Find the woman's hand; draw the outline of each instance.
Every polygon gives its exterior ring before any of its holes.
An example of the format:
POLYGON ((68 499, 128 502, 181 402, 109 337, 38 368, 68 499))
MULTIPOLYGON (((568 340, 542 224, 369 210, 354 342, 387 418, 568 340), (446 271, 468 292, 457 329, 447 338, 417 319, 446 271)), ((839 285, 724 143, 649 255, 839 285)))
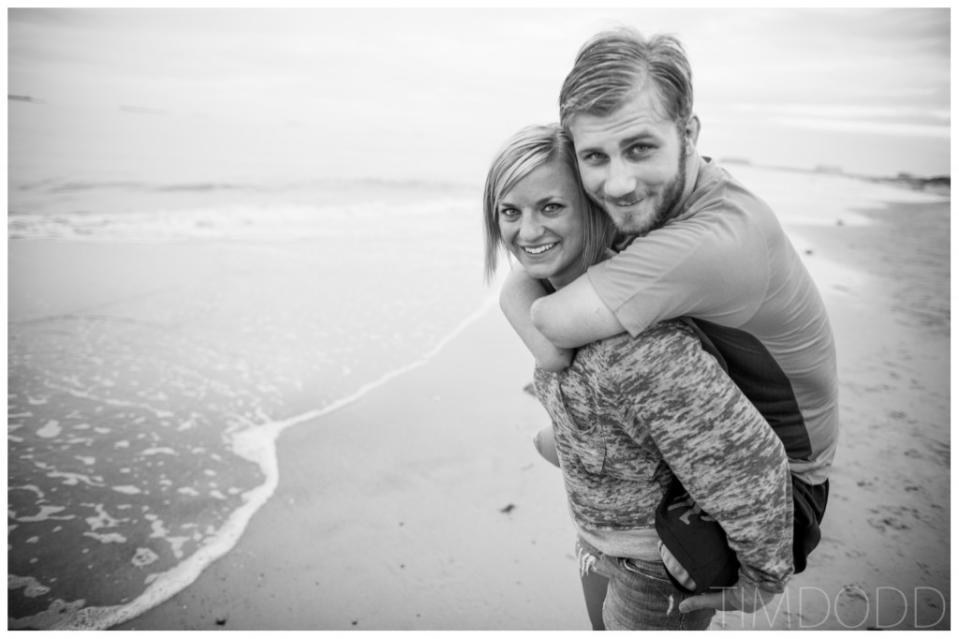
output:
POLYGON ((534 445, 541 456, 555 466, 559 467, 560 463, 556 449, 555 444, 554 432, 551 424, 549 427, 544 428, 537 432, 534 438, 534 445))

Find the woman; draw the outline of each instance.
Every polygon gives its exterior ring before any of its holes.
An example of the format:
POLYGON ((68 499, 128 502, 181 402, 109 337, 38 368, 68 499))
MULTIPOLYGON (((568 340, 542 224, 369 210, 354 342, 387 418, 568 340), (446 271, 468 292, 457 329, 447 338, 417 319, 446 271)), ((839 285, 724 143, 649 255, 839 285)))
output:
MULTIPOLYGON (((679 480, 691 498, 683 512, 704 522, 719 521, 739 562, 739 592, 764 597, 782 591, 792 569, 792 506, 788 467, 782 445, 760 415, 702 347, 695 333, 682 321, 662 322, 635 338, 625 334, 582 347, 566 370, 550 373, 538 365, 534 375, 536 394, 552 419, 556 449, 565 482, 570 509, 578 535, 577 546, 587 603, 594 626, 612 629, 705 629, 714 611, 680 612, 680 605, 690 593, 678 587, 664 565, 660 536, 655 528, 657 508, 679 480), (594 598, 608 579, 599 624, 594 598)), ((504 247, 530 274, 558 290, 606 255, 615 232, 604 214, 591 205, 580 186, 572 144, 558 125, 527 127, 510 139, 491 164, 484 192, 487 278, 495 272, 499 250, 504 247)), ((536 335, 520 335, 527 342, 536 335)))

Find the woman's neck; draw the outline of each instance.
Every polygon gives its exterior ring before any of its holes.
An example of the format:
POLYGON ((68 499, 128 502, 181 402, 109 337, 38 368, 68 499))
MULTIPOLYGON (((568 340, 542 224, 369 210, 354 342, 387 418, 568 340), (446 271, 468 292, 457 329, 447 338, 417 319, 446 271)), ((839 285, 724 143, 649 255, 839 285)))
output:
POLYGON ((575 280, 581 275, 585 273, 585 269, 580 268, 580 269, 571 270, 555 277, 546 278, 554 290, 558 290, 575 280))

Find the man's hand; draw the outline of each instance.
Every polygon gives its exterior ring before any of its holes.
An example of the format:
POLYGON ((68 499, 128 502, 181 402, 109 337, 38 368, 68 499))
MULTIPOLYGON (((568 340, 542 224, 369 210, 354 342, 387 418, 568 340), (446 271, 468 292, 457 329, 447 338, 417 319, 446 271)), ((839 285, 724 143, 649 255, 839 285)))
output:
POLYGON ((719 592, 715 592, 698 595, 683 600, 679 606, 680 612, 687 613, 701 609, 710 609, 728 611, 740 611, 748 613, 754 613, 764 607, 777 595, 748 584, 743 585, 740 582, 719 592))

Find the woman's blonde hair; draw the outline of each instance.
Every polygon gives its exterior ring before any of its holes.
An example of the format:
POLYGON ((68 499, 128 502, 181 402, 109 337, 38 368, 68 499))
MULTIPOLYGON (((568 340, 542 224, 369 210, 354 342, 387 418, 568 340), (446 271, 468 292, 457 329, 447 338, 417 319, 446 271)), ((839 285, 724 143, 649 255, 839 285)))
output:
POLYGON ((604 258, 616 235, 615 227, 607 215, 586 196, 579 175, 572 141, 559 124, 527 126, 513 135, 498 152, 489 169, 484 188, 485 278, 488 283, 496 272, 499 248, 505 248, 498 221, 498 205, 502 197, 536 169, 555 160, 562 161, 574 178, 581 197, 580 208, 585 217, 583 263, 584 268, 596 263, 604 258))

